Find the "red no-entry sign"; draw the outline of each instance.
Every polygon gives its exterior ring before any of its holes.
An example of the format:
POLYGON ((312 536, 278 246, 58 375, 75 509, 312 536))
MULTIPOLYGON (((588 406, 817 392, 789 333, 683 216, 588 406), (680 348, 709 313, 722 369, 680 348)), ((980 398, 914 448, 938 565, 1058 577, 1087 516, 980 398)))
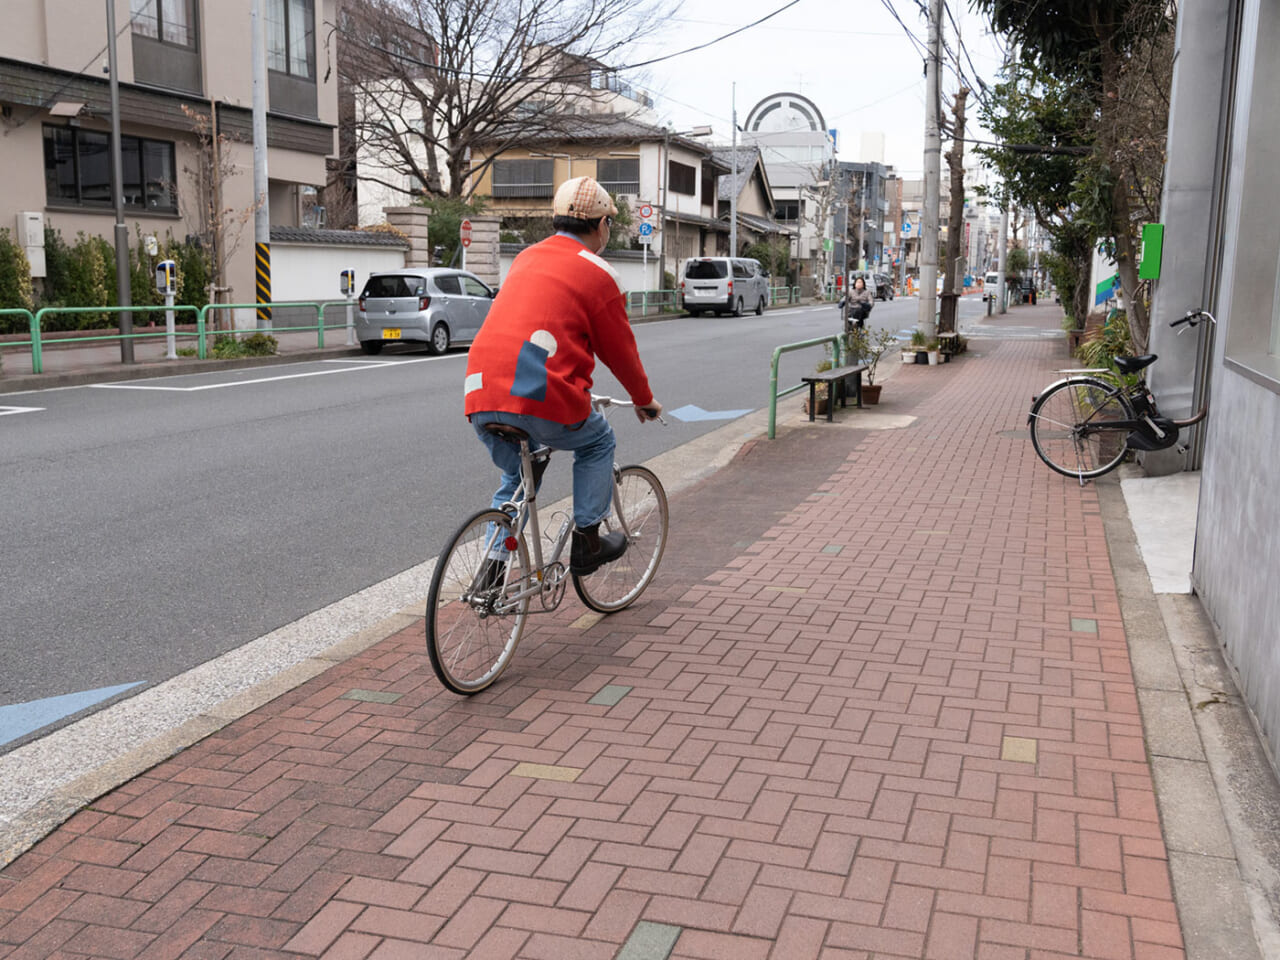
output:
POLYGON ((470 246, 472 241, 472 225, 469 219, 465 219, 461 222, 460 229, 460 239, 464 248, 470 246))

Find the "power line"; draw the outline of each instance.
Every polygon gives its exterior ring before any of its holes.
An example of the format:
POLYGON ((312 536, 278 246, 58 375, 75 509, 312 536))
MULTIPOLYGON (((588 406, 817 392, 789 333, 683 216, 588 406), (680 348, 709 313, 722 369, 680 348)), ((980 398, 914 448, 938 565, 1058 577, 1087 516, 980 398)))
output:
POLYGON ((761 24, 798 4, 802 0, 792 0, 781 7, 756 20, 710 41, 670 54, 637 63, 616 67, 618 71, 640 68, 675 58, 693 52, 704 49, 761 24))

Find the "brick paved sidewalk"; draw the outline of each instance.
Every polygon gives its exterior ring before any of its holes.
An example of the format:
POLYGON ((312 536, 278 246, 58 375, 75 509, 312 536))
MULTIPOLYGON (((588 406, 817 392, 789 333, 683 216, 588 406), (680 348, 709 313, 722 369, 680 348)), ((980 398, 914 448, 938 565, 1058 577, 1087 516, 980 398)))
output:
POLYGON ((916 415, 911 427, 877 431, 844 424, 791 427, 774 443, 756 442, 723 472, 673 502, 673 539, 657 582, 635 608, 605 619, 585 615, 573 599, 533 625, 500 687, 465 702, 442 692, 428 668, 420 625, 399 633, 105 796, 0 873, 0 958, 54 957, 609 958, 984 958, 1163 958, 1183 955, 1130 668, 1096 495, 1045 470, 1030 452, 1023 421, 1030 397, 1060 363, 1061 342, 974 340, 969 354, 944 367, 903 367, 886 388, 880 412, 916 415))

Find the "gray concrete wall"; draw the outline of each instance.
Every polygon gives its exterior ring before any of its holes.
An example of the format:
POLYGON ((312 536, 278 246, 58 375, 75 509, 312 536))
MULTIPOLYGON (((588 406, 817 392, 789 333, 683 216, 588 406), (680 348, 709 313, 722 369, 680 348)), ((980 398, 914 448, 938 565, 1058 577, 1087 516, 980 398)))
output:
POLYGON ((1280 44, 1280 10, 1269 0, 1239 0, 1241 41, 1233 111, 1234 126, 1225 167, 1228 184, 1219 295, 1213 308, 1221 323, 1213 362, 1212 411, 1208 421, 1192 582, 1217 630, 1228 661, 1238 673, 1241 691, 1257 719, 1273 761, 1280 760, 1280 458, 1280 359, 1270 348, 1277 319, 1276 273, 1280 252, 1280 198, 1274 188, 1275 158, 1280 151, 1280 115, 1273 109, 1280 91, 1280 62, 1271 54, 1280 44))

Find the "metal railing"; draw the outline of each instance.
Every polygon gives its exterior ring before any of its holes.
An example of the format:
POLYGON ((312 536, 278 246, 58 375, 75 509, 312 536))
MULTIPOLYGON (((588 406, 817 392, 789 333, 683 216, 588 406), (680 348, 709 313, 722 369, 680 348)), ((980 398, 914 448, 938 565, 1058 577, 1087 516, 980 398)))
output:
POLYGON ((774 349, 771 364, 769 418, 768 416, 768 439, 774 439, 776 432, 776 418, 777 402, 779 398, 807 389, 807 385, 803 383, 778 391, 778 370, 781 354, 816 346, 830 344, 833 357, 833 367, 844 366, 844 339, 839 333, 828 336, 782 345, 774 349))
MULTIPOLYGON (((26 316, 28 324, 29 334, 34 340, 36 334, 36 323, 34 315, 32 312, 23 308, 4 308, 0 310, 0 318, 8 316, 26 316)), ((16 345, 20 346, 27 345, 32 341, 19 341, 15 343, 11 342, 5 345, 16 345)))
POLYGON ((784 286, 769 287, 769 302, 771 306, 778 305, 782 303, 791 304, 800 302, 800 286, 784 286))
POLYGON ((629 313, 638 310, 641 316, 647 315, 651 312, 660 313, 674 311, 680 308, 679 294, 678 290, 643 290, 627 292, 627 309, 629 313))
POLYGON ((219 310, 236 309, 258 310, 263 309, 307 308, 315 310, 317 318, 315 324, 280 326, 275 324, 218 332, 230 332, 239 335, 251 335, 255 333, 273 333, 317 331, 317 348, 323 349, 325 329, 346 329, 348 325, 345 317, 341 324, 325 324, 324 317, 326 308, 337 306, 347 307, 352 301, 344 300, 330 301, 289 301, 285 302, 228 304, 211 303, 202 308, 197 319, 197 357, 206 360, 207 350, 208 315, 219 310))
MULTIPOLYGON (((137 313, 144 314, 164 313, 168 311, 199 313, 196 307, 183 305, 155 306, 46 307, 36 311, 31 324, 30 340, 9 344, 9 346, 31 346, 32 373, 39 374, 43 372, 43 345, 42 328, 44 317, 52 315, 77 315, 137 313)), ((150 328, 144 331, 124 334, 117 332, 87 333, 81 336, 56 338, 58 343, 87 343, 105 341, 130 341, 168 336, 165 328, 150 328)))
MULTIPOLYGON (((306 308, 316 311, 316 322, 312 324, 245 328, 220 332, 248 335, 256 332, 271 333, 317 331, 317 347, 324 348, 325 330, 349 328, 345 316, 341 323, 327 324, 324 317, 327 308, 348 306, 355 302, 343 299, 330 301, 298 301, 238 304, 208 304, 201 308, 190 305, 174 305, 67 307, 46 307, 34 312, 20 308, 0 309, 0 316, 24 316, 28 318, 29 339, 4 342, 5 347, 30 347, 32 374, 43 374, 43 348, 53 340, 43 335, 43 324, 46 317, 55 315, 124 314, 155 314, 170 311, 176 314, 194 314, 196 330, 174 330, 173 337, 196 338, 197 358, 207 359, 208 316, 214 311, 229 309, 255 310, 259 309, 306 308)), ((118 332, 118 328, 108 328, 101 331, 86 331, 80 335, 55 338, 58 344, 83 344, 96 342, 153 339, 170 336, 166 328, 151 328, 126 334, 118 332)))

